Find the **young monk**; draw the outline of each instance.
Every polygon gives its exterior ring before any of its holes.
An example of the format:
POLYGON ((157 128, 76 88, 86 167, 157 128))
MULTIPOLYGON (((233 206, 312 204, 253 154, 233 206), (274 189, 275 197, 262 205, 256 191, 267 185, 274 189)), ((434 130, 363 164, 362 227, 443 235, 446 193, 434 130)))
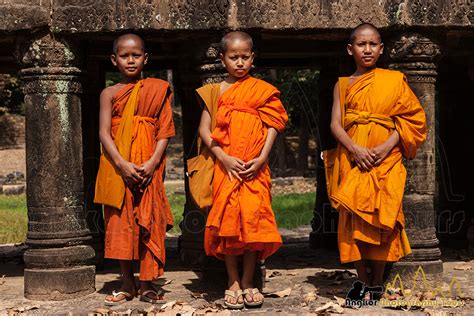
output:
POLYGON ((165 151, 170 137, 175 135, 170 103, 171 93, 168 82, 155 78, 141 79, 141 74, 148 57, 143 40, 135 34, 125 34, 115 39, 111 61, 121 74, 121 82, 103 90, 100 97, 100 137, 103 152, 96 184, 96 202, 104 203, 105 227, 105 258, 119 259, 123 282, 121 288, 105 298, 105 305, 114 305, 130 300, 139 293, 141 300, 153 303, 161 301, 163 295, 153 289, 151 282, 163 274, 165 261, 165 232, 173 223, 171 211, 163 187, 163 174, 165 166, 165 151), (139 288, 137 292, 132 268, 132 260, 140 260, 139 288))
POLYGON ((405 77, 401 72, 376 68, 376 63, 384 49, 380 34, 376 27, 368 23, 363 23, 352 31, 347 49, 348 54, 354 57, 357 70, 349 77, 340 78, 334 89, 334 101, 332 111, 331 130, 338 143, 333 173, 330 177, 329 193, 333 204, 339 211, 338 240, 341 263, 354 262, 360 280, 372 286, 382 285, 385 263, 397 261, 411 252, 405 229, 405 221, 402 209, 402 201, 406 176, 406 170, 402 163, 402 158, 413 159, 417 149, 426 138, 426 129, 425 114, 418 100, 408 85, 405 77))
POLYGON ((249 76, 254 58, 252 37, 243 32, 230 32, 222 38, 220 58, 228 73, 227 79, 218 84, 209 85, 197 90, 201 97, 213 91, 217 91, 217 103, 216 128, 211 130, 211 101, 204 107, 199 128, 200 135, 205 145, 209 147, 216 159, 213 184, 213 204, 208 216, 205 233, 205 247, 206 253, 225 261, 228 277, 228 288, 225 292, 225 305, 230 308, 244 308, 244 302, 248 306, 261 306, 265 298, 253 284, 254 271, 257 260, 263 260, 278 250, 282 243, 271 207, 271 185, 270 172, 267 162, 271 148, 278 133, 283 130, 288 119, 285 109, 279 99, 279 90, 264 81, 249 76), (242 259, 243 273, 240 278, 238 271, 238 261, 242 259))

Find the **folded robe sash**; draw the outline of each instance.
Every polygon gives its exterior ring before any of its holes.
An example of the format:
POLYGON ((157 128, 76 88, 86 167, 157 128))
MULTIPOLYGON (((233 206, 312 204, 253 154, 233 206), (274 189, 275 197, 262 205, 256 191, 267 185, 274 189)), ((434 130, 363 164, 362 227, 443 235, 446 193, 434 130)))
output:
MULTIPOLYGON (((107 205, 118 209, 122 208, 125 192, 125 184, 122 177, 106 151, 103 151, 100 158, 100 163, 96 183, 94 203, 107 205)), ((114 141, 119 153, 126 161, 130 161, 130 156, 132 143, 133 123, 134 114, 138 103, 138 94, 143 82, 138 81, 133 89, 124 109, 120 123, 114 141)))

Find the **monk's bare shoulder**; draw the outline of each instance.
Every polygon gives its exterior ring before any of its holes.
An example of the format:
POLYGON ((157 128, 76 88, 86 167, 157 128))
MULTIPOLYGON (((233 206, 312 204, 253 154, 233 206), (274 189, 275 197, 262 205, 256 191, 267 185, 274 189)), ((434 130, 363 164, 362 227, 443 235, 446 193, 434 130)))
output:
POLYGON ((102 91, 100 96, 101 100, 112 100, 115 94, 116 94, 122 89, 124 85, 122 84, 117 84, 104 88, 102 91))

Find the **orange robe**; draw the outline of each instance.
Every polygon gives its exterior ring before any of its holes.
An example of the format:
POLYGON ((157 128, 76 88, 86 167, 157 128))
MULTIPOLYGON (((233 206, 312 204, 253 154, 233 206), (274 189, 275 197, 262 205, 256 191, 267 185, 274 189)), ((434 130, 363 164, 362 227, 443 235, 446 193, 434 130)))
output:
MULTIPOLYGON (((239 182, 236 178, 231 182, 224 168, 220 163, 215 163, 213 187, 213 205, 208 215, 205 233, 205 249, 207 254, 223 259, 225 255, 242 255, 245 250, 259 251, 258 260, 263 260, 278 250, 282 243, 271 206, 271 182, 269 166, 265 164, 255 178, 249 181, 245 180, 239 182)), ((225 92, 219 97, 216 119, 216 127, 212 133, 211 137, 220 144, 225 153, 241 159, 246 162, 259 156, 264 145, 269 127, 282 131, 286 124, 288 117, 279 97, 280 93, 276 88, 262 80, 248 76, 236 82, 225 92)))
MULTIPOLYGON (((119 209, 104 205, 105 225, 105 258, 125 260, 140 260, 140 280, 145 281, 157 279, 164 272, 165 256, 165 248, 164 244, 167 226, 173 226, 173 219, 170 207, 164 191, 163 180, 163 174, 165 167, 165 159, 164 155, 154 174, 152 181, 142 192, 132 191, 127 187, 122 208, 119 209)), ((133 119, 132 130, 133 128, 130 161, 136 165, 140 165, 150 159, 155 150, 157 141, 174 136, 175 132, 170 102, 171 94, 168 83, 159 79, 149 78, 141 80, 142 86, 138 94, 138 101, 133 119)), ((121 115, 133 88, 136 84, 132 83, 122 88, 113 98, 111 135, 114 139, 121 120, 121 115)))
POLYGON ((349 86, 345 95, 344 127, 349 136, 360 146, 372 148, 386 141, 396 128, 400 136, 400 141, 380 165, 375 167, 369 172, 363 172, 351 160, 349 153, 339 144, 339 185, 331 194, 332 201, 339 211, 338 240, 341 263, 362 260, 398 261, 402 257, 410 254, 411 250, 405 230, 405 220, 402 208, 402 202, 407 171, 402 163, 402 157, 413 160, 417 149, 427 137, 425 113, 417 98, 408 85, 404 76, 401 72, 377 68, 363 75, 349 86))

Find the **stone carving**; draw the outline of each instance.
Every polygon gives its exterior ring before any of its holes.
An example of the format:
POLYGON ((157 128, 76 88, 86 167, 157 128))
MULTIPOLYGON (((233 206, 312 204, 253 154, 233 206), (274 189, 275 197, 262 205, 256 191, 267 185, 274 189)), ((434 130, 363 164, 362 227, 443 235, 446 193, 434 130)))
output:
POLYGON ((411 61, 432 61, 439 56, 440 52, 439 46, 431 40, 418 34, 411 34, 409 35, 404 35, 398 40, 394 43, 393 47, 390 52, 390 57, 395 60, 399 60, 408 59, 411 61))
POLYGON ((50 11, 49 5, 40 5, 37 0, 36 3, 31 3, 32 1, 13 0, 7 1, 0 1, 0 16, 2 17, 0 20, 0 30, 4 30, 8 31, 28 29, 38 28, 48 26, 50 19, 49 13, 50 11))
POLYGON ((464 25, 474 25, 474 2, 471 0, 450 0, 448 5, 445 6, 445 13, 442 17, 442 22, 447 23, 457 24, 464 25))
POLYGON ((227 75, 226 71, 220 60, 219 56, 220 52, 220 43, 212 43, 208 48, 204 50, 203 56, 201 58, 201 64, 198 68, 201 73, 201 78, 202 84, 215 83, 220 82, 225 79, 227 75))
POLYGON ((21 63, 26 67, 67 67, 76 65, 78 61, 73 51, 74 49, 71 44, 57 39, 50 33, 48 33, 39 37, 31 43, 25 41, 21 39, 18 40, 18 45, 16 54, 21 57, 21 63))
POLYGON ((390 64, 390 68, 401 70, 408 75, 408 82, 416 82, 435 83, 437 74, 436 69, 436 62, 440 54, 440 46, 430 39, 418 34, 408 34, 400 37, 400 39, 394 42, 390 51, 390 56, 394 63, 390 64))
POLYGON ((170 22, 176 29, 183 29, 209 27, 227 26, 227 19, 230 6, 230 0, 205 1, 201 0, 178 0, 169 3, 170 15, 170 22))
POLYGON ((247 19, 250 25, 264 25, 272 22, 277 15, 279 10, 278 2, 274 1, 248 1, 240 8, 239 13, 239 19, 241 15, 243 19, 245 15, 248 16, 247 19))
POLYGON ((411 16, 412 16, 413 24, 430 24, 438 22, 440 20, 443 4, 447 1, 433 0, 410 0, 409 3, 409 8, 411 16))
MULTIPOLYGON (((66 30, 64 31, 74 32, 86 30, 100 30, 114 27, 113 26, 112 19, 114 17, 115 9, 113 1, 80 1, 62 0, 62 4, 55 7, 52 14, 53 17, 51 26, 54 30, 59 31, 66 30)), ((118 23, 118 28, 120 28, 120 23, 118 23)))

